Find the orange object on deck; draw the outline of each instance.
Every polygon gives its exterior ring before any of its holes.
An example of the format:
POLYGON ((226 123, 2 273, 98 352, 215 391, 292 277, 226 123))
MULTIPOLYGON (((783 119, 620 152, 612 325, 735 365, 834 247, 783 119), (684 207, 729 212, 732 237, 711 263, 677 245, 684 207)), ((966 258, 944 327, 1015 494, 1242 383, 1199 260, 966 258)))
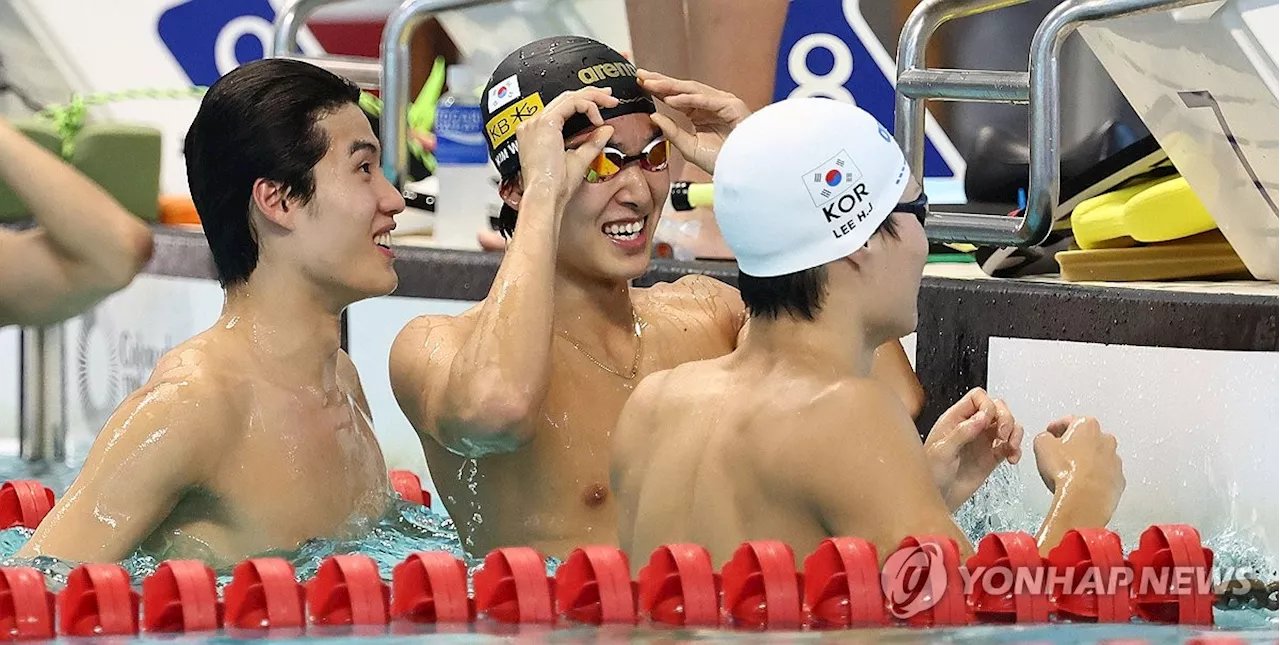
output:
POLYGON ((162 195, 159 199, 159 219, 162 224, 169 225, 201 225, 201 220, 192 200, 189 196, 181 195, 162 195))

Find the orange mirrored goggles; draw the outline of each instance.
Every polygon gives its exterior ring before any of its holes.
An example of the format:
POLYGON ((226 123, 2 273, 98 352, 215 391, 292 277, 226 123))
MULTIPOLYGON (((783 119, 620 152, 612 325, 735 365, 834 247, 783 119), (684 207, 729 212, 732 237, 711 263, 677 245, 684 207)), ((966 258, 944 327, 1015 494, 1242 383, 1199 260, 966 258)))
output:
POLYGON ((669 157, 669 142, 664 138, 659 137, 648 144, 638 155, 628 156, 615 148, 607 147, 593 160, 588 169, 585 180, 590 183, 598 183, 606 181, 619 173, 627 165, 634 162, 638 162, 641 168, 650 172, 662 171, 667 168, 669 157))

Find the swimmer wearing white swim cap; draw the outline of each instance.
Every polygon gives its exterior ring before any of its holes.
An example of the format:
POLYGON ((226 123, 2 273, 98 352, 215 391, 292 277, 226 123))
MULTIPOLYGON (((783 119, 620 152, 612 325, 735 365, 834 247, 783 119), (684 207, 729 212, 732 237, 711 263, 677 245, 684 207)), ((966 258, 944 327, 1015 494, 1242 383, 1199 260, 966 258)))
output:
MULTIPOLYGON (((730 355, 653 373, 638 386, 622 412, 615 434, 613 481, 618 496, 620 541, 637 569, 663 543, 696 543, 709 548, 714 563, 725 563, 744 540, 781 540, 793 547, 798 563, 826 537, 861 537, 875 544, 882 560, 908 535, 940 535, 955 538, 964 557, 973 549, 950 516, 1002 461, 1019 462, 1023 432, 1006 405, 976 388, 939 418, 923 447, 909 415, 893 392, 870 376, 875 348, 915 330, 916 302, 928 248, 923 226, 928 203, 890 134, 868 113, 848 103, 805 97, 778 102, 745 119, 726 139, 715 164, 714 195, 718 225, 739 261, 741 295, 750 316, 745 337, 730 355)), ((1044 554, 1070 529, 1107 525, 1125 484, 1114 441, 1093 419, 1068 417, 1054 423, 1034 441, 1037 464, 1055 499, 1037 537, 1044 554)))

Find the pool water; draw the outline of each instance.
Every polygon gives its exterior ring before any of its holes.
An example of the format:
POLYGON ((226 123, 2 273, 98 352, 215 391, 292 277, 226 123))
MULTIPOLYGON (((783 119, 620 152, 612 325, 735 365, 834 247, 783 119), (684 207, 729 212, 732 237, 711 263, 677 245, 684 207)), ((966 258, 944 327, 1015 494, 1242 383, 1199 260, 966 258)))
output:
MULTIPOLYGON (((986 625, 960 628, 853 630, 834 632, 751 632, 728 630, 694 630, 625 626, 549 628, 505 625, 483 621, 467 627, 395 626, 354 632, 351 628, 309 628, 305 637, 271 634, 148 635, 91 639, 96 643, 128 645, 151 640, 177 644, 222 643, 267 640, 280 643, 321 641, 338 645, 375 641, 380 645, 422 642, 424 638, 452 642, 638 642, 642 643, 713 642, 809 643, 814 642, 928 644, 997 643, 1101 643, 1138 640, 1151 644, 1182 643, 1198 636, 1228 636, 1250 643, 1276 643, 1280 620, 1276 611, 1254 608, 1214 610, 1215 628, 1209 629, 1138 623, 1112 625, 1062 624, 1028 626, 986 625)), ((359 553, 374 559, 385 581, 390 582, 393 568, 414 552, 444 551, 463 561, 473 574, 482 561, 465 553, 452 520, 425 507, 397 500, 388 513, 368 534, 352 540, 315 539, 290 554, 273 554, 291 561, 300 581, 312 578, 323 561, 333 555, 359 553)), ((956 516, 973 542, 992 530, 1035 530, 1038 519, 994 510, 1006 502, 1011 479, 1000 470, 956 516)), ((30 529, 17 528, 0 531, 0 566, 32 566, 45 574, 50 590, 61 590, 75 564, 46 556, 28 560, 11 557, 33 533, 30 529)), ((50 487, 60 498, 75 478, 76 467, 59 464, 28 464, 15 458, 0 458, 0 480, 35 479, 50 487)), ((1261 554, 1234 548, 1229 535, 1216 544, 1227 549, 1215 556, 1230 563, 1256 566, 1263 581, 1275 581, 1274 564, 1261 554)), ((139 551, 120 563, 129 573, 137 589, 161 562, 139 551)), ((231 581, 231 568, 216 571, 219 589, 231 581)), ((547 559, 547 575, 553 575, 560 562, 547 559)), ((68 644, 84 640, 60 638, 68 644)), ((1205 544, 1215 547, 1213 536, 1205 544)))
MULTIPOLYGON (((368 533, 353 539, 312 539, 293 552, 265 554, 289 560, 300 581, 310 579, 325 560, 334 555, 359 554, 368 556, 376 562, 385 581, 390 581, 394 567, 413 553, 425 551, 444 551, 461 560, 472 574, 482 563, 482 559, 469 556, 464 550, 453 522, 447 515, 438 514, 429 508, 393 497, 387 513, 368 533)), ((25 528, 12 528, 0 531, 0 566, 30 566, 44 573, 50 590, 58 591, 65 586, 68 575, 77 563, 42 556, 28 560, 11 557, 30 537, 33 531, 25 528)), ((61 464, 29 464, 18 459, 0 457, 0 482, 21 479, 37 480, 52 489, 59 500, 73 482, 78 468, 61 464)), ((130 575, 135 586, 140 588, 142 581, 153 573, 163 561, 139 550, 120 563, 130 575)), ((215 570, 219 590, 231 582, 234 565, 215 570)), ((547 558, 548 575, 553 575, 560 562, 555 558, 547 558)))

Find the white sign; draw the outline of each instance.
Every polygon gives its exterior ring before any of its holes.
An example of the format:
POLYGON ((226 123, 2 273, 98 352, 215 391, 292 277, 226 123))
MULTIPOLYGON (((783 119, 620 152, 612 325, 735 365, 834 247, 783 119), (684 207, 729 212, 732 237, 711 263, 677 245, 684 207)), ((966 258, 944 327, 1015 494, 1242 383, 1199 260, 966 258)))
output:
POLYGON ((1017 466, 1013 490, 995 492, 991 510, 1003 515, 1017 510, 1031 521, 1010 530, 1036 530, 1052 497, 1039 477, 1032 451, 1032 440, 1051 420, 1068 415, 1095 416, 1104 430, 1116 436, 1127 485, 1109 528, 1117 532, 1127 547, 1135 546, 1142 531, 1152 524, 1188 524, 1198 529, 1204 541, 1233 537, 1270 559, 1273 570, 1280 547, 1276 455, 1280 448, 1277 360, 1275 352, 1239 352, 1092 344, 1057 341, 992 338, 989 345, 988 388, 992 395, 1003 398, 1025 428, 1024 458, 1017 466))

